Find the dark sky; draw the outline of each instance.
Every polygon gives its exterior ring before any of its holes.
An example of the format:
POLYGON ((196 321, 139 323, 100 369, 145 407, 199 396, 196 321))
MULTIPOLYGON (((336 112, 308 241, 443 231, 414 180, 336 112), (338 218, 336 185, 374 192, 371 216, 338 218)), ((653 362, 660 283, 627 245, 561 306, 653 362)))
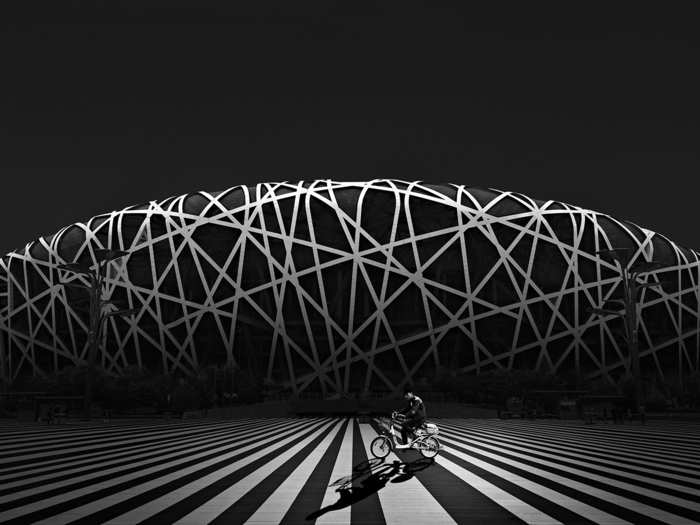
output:
POLYGON ((356 2, 249 2, 252 7, 219 7, 212 2, 156 2, 145 0, 137 3, 91 2, 101 8, 80 7, 80 2, 47 3, 47 8, 3 16, 0 115, 0 254, 24 245, 28 241, 99 213, 176 194, 267 181, 325 178, 360 180, 382 177, 447 182, 520 191, 536 198, 560 200, 607 213, 657 231, 686 246, 700 248, 696 211, 700 181, 699 41, 693 29, 659 30, 652 15, 640 21, 629 15, 524 12, 490 13, 434 7, 440 2, 396 2, 391 8, 356 2))

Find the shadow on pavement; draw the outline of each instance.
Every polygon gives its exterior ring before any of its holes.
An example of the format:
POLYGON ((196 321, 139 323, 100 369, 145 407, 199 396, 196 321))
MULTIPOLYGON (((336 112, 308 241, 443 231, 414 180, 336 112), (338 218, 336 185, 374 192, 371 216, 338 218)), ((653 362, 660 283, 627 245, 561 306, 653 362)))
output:
POLYGON ((397 483, 403 482, 413 477, 414 473, 429 467, 434 463, 433 459, 422 458, 408 462, 394 461, 389 463, 381 459, 374 458, 357 464, 353 468, 352 474, 334 481, 328 486, 335 486, 340 498, 334 503, 313 512, 306 517, 309 522, 328 512, 349 506, 381 490, 388 482, 397 483))

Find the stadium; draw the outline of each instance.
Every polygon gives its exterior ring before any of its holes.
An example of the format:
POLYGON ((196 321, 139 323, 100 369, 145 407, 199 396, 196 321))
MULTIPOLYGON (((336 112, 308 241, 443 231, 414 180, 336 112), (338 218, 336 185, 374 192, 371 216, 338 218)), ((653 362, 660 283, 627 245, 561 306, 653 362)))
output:
POLYGON ((57 266, 73 262, 93 264, 96 249, 124 250, 129 254, 108 264, 103 296, 134 309, 132 317, 109 317, 101 334, 99 364, 107 373, 118 375, 129 367, 174 374, 192 374, 205 365, 239 364, 294 393, 320 392, 325 395, 375 391, 393 393, 445 369, 476 374, 497 370, 528 369, 617 383, 631 371, 621 318, 595 315, 590 309, 622 295, 620 265, 599 255, 600 249, 627 248, 633 262, 656 261, 662 266, 643 278, 663 285, 643 289, 638 301, 641 366, 644 374, 677 375, 698 370, 700 322, 698 253, 678 246, 664 236, 604 214, 555 201, 539 201, 515 192, 391 180, 344 182, 319 180, 238 186, 217 193, 201 191, 125 208, 65 227, 51 237, 41 238, 0 259, 0 368, 6 381, 86 363, 89 321, 78 291, 61 282, 87 283, 85 277, 60 271, 57 266))

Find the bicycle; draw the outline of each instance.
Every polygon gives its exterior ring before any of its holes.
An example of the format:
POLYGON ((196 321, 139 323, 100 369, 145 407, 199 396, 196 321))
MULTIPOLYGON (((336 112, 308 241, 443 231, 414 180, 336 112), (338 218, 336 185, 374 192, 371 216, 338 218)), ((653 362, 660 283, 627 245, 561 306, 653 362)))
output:
POLYGON ((419 450, 422 456, 426 458, 432 458, 437 455, 441 447, 440 443, 436 436, 439 432, 437 425, 430 423, 426 423, 415 430, 413 439, 409 442, 405 444, 398 444, 396 438, 396 433, 394 429, 394 423, 402 423, 396 412, 391 414, 390 435, 380 435, 373 439, 370 446, 370 450, 373 456, 377 458, 384 459, 391 451, 410 449, 419 450))

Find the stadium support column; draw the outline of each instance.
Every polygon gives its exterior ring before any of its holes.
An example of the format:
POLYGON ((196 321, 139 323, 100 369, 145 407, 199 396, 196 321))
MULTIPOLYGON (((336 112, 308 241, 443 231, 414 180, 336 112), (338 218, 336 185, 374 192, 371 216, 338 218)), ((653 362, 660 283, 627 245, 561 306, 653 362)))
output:
MULTIPOLYGON (((9 350, 10 346, 8 322, 10 313, 12 310, 12 299, 10 279, 0 281, 0 312, 5 312, 4 314, 0 313, 0 391, 5 392, 9 390, 11 373, 10 370, 10 361, 9 350)), ((10 258, 6 271, 9 277, 9 268, 10 258)))
POLYGON ((92 395, 95 370, 95 361, 99 343, 99 334, 101 326, 101 318, 100 320, 101 307, 100 303, 102 292, 102 269, 104 265, 99 263, 99 273, 90 275, 90 306, 88 342, 88 356, 87 371, 85 379, 84 408, 85 417, 90 420, 91 414, 92 395))
POLYGON ((7 334, 4 324, 0 320, 0 392, 7 392, 9 385, 9 381, 8 358, 7 353, 8 349, 5 341, 7 334))
POLYGON ((140 309, 128 309, 114 310, 115 303, 111 300, 102 298, 108 263, 128 255, 128 252, 118 250, 100 249, 94 252, 95 263, 94 267, 87 262, 82 263, 71 263, 58 265, 58 269, 89 279, 89 284, 85 285, 78 281, 60 282, 64 286, 78 289, 89 293, 89 314, 88 351, 86 373, 84 388, 84 418, 91 419, 92 394, 95 371, 95 362, 99 349, 100 334, 105 321, 112 316, 128 317, 140 309))
POLYGON ((641 376, 638 334, 637 295, 636 279, 632 277, 627 269, 623 269, 624 278, 623 278, 625 298, 625 319, 627 340, 629 349, 634 387, 634 397, 635 411, 640 414, 640 407, 644 404, 643 399, 643 392, 641 376))
POLYGON ((644 404, 644 395, 642 385, 638 331, 639 318, 638 313, 638 303, 641 298, 639 293, 645 288, 662 285, 662 282, 638 282, 640 275, 654 271, 662 266, 659 262, 642 260, 630 265, 631 258, 629 248, 617 248, 596 252, 603 258, 611 260, 619 264, 624 296, 623 299, 614 299, 606 300, 601 308, 589 309, 592 313, 603 316, 616 316, 623 319, 625 331, 625 338, 628 349, 632 379, 634 386, 634 406, 636 414, 641 414, 641 409, 644 404))

